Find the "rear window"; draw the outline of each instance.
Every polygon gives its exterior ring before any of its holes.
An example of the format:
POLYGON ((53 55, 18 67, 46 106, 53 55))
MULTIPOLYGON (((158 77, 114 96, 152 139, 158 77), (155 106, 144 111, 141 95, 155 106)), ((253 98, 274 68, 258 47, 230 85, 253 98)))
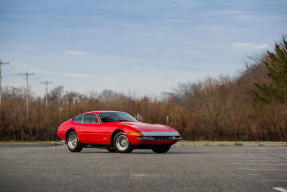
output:
POLYGON ((72 121, 78 123, 82 123, 83 115, 82 113, 81 115, 79 115, 73 118, 72 121))

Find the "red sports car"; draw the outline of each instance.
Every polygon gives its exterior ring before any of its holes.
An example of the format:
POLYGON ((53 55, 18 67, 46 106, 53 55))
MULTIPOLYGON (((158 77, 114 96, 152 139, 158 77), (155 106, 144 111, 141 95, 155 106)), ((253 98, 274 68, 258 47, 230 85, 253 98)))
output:
POLYGON ((175 129, 165 125, 154 124, 150 124, 139 122, 128 113, 116 111, 92 111, 77 116, 61 124, 58 129, 58 136, 66 142, 71 152, 80 152, 83 147, 94 147, 105 148, 110 152, 115 152, 128 153, 135 149, 151 149, 156 153, 165 153, 170 149, 171 145, 182 139, 179 133, 175 129))

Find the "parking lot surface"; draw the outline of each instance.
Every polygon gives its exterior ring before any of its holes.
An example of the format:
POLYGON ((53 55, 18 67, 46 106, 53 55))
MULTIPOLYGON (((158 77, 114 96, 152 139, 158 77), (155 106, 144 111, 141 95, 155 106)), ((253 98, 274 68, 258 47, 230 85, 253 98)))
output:
POLYGON ((281 146, 274 147, 220 146, 173 146, 169 153, 163 154, 156 154, 149 150, 135 150, 129 154, 110 153, 103 149, 84 149, 79 153, 72 153, 67 150, 66 146, 44 147, 0 147, 0 191, 39 191, 43 192, 50 191, 116 191, 189 191, 275 191, 287 192, 287 147, 281 146))

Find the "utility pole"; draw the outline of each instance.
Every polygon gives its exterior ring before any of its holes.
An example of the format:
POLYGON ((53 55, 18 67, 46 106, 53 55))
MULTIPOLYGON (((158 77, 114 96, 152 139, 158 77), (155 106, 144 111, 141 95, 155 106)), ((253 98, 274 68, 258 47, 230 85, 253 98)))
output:
POLYGON ((43 82, 41 82, 41 84, 45 84, 46 88, 45 91, 46 89, 46 94, 45 98, 46 102, 46 109, 48 105, 48 85, 52 83, 53 82, 48 82, 47 80, 43 82))
POLYGON ((2 65, 7 64, 9 64, 9 62, 7 62, 5 63, 0 60, 0 104, 1 106, 2 96, 2 65))
POLYGON ((30 75, 34 75, 34 73, 30 73, 26 72, 27 73, 19 73, 19 75, 25 75, 26 81, 26 116, 27 120, 29 116, 29 94, 30 96, 29 87, 29 77, 30 75))

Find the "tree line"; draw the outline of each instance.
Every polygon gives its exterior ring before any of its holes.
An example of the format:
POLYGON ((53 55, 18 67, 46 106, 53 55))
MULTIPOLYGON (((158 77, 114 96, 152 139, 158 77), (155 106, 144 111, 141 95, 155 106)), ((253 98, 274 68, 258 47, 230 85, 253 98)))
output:
POLYGON ((29 111, 27 115, 25 103, 27 95, 24 88, 6 87, 3 92, 0 115, 0 140, 16 140, 23 141, 54 140, 58 139, 56 134, 58 126, 65 121, 81 113, 96 110, 116 110, 128 112, 142 122, 165 124, 174 127, 180 132, 184 139, 199 140, 218 140, 287 141, 287 44, 284 38, 280 42, 275 44, 274 52, 269 51, 257 59, 253 59, 254 63, 248 65, 234 77, 226 76, 210 77, 204 80, 193 83, 188 82, 179 84, 176 88, 169 92, 163 93, 164 97, 160 99, 145 96, 138 98, 110 90, 105 90, 100 93, 93 93, 87 96, 76 92, 64 92, 64 86, 56 87, 48 93, 48 105, 45 104, 45 97, 29 96, 29 111))

